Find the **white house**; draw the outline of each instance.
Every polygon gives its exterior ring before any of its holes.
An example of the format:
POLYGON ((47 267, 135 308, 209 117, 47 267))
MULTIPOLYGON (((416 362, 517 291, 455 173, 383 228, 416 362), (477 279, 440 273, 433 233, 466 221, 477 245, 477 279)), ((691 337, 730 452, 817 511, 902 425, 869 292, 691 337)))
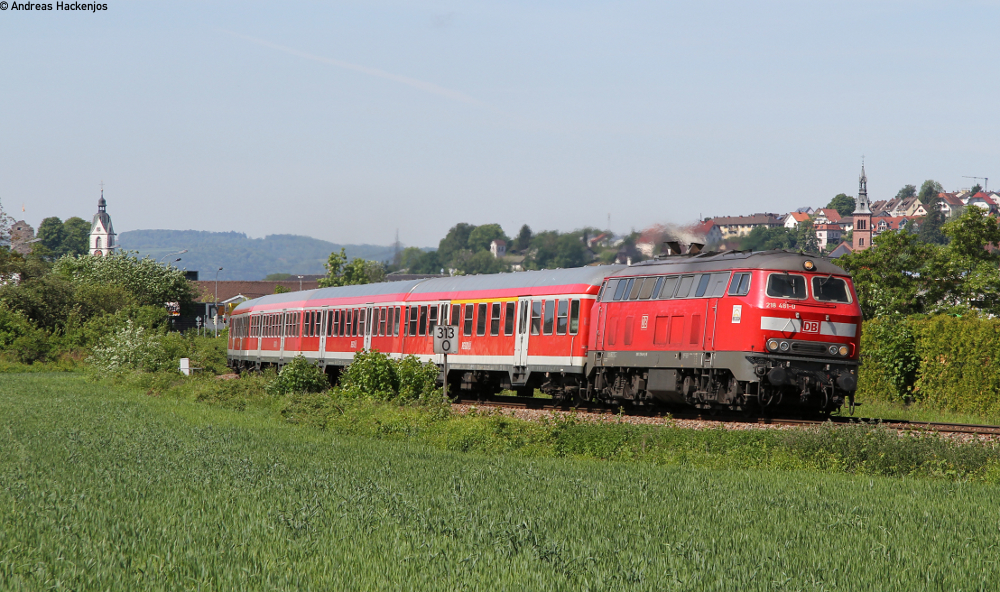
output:
POLYGON ((503 258, 506 254, 506 243, 503 239, 498 239, 492 241, 490 245, 490 251, 492 255, 496 258, 503 258))

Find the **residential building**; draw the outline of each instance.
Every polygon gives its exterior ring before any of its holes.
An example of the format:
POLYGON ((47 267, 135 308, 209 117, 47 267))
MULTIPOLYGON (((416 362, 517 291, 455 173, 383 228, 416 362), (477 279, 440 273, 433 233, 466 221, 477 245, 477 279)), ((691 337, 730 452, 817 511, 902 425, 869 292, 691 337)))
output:
POLYGON ((888 231, 898 231, 909 223, 914 229, 918 226, 923 217, 921 216, 899 216, 895 217, 883 216, 878 217, 873 217, 871 222, 872 232, 872 236, 876 237, 883 232, 888 231))
POLYGON ((784 220, 784 227, 790 229, 795 229, 800 223, 810 221, 810 215, 806 213, 795 211, 797 212, 792 212, 787 215, 784 220))
POLYGON ((781 226, 781 222, 777 214, 769 213, 759 213, 748 216, 726 217, 713 218, 713 221, 719 228, 722 240, 744 236, 748 234, 755 228, 760 227, 771 228, 781 226))
POLYGON ((824 224, 838 224, 841 222, 842 218, 838 211, 832 208, 824 208, 816 211, 813 217, 814 223, 815 225, 824 224))
POLYGON ((718 245, 723 241, 721 229, 712 219, 697 223, 687 229, 693 235, 701 239, 704 244, 709 245, 718 245))
POLYGON ((819 249, 823 251, 839 243, 842 233, 840 224, 826 223, 824 224, 817 224, 815 227, 815 232, 819 249))
POLYGON ((966 205, 974 205, 983 209, 991 213, 997 213, 998 210, 997 203, 992 196, 984 192, 980 191, 968 198, 966 205))
POLYGON ((490 251, 492 255, 496 258, 503 258, 506 254, 506 241, 499 239, 491 241, 490 247, 490 251))
POLYGON ((958 197, 956 193, 939 193, 937 200, 940 211, 949 217, 954 212, 961 209, 966 204, 958 197))

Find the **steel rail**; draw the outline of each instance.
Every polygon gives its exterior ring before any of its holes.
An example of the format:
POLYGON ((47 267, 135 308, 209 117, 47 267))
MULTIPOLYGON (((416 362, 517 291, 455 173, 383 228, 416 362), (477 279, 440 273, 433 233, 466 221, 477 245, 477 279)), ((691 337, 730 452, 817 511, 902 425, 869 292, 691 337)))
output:
POLYGON ((956 433, 1000 436, 1000 426, 871 418, 836 416, 818 419, 740 414, 729 412, 707 413, 699 411, 688 411, 674 412, 668 409, 652 407, 648 408, 618 405, 607 405, 588 402, 576 405, 547 398, 495 395, 459 398, 453 402, 462 404, 555 411, 572 411, 592 414, 611 415, 619 414, 632 416, 657 417, 668 415, 674 419, 718 422, 755 423, 763 425, 803 426, 822 425, 828 422, 843 425, 859 424, 878 425, 902 431, 956 433))

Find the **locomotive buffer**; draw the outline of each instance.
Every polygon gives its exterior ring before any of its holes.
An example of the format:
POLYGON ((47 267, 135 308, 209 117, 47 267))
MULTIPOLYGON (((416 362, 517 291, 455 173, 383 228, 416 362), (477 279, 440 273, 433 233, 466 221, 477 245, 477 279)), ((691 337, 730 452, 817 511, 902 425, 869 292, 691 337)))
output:
POLYGON ((446 400, 448 396, 448 354, 457 350, 458 346, 458 326, 449 326, 439 325, 435 327, 433 335, 433 342, 434 354, 443 354, 443 395, 446 400))

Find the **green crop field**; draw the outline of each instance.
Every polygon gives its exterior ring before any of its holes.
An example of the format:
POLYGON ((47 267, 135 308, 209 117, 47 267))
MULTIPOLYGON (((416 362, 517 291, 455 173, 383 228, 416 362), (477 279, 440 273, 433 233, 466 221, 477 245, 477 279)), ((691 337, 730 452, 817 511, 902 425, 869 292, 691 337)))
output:
POLYGON ((996 589, 999 583, 1000 510, 996 485, 942 480, 856 476, 806 471, 748 471, 581 460, 487 456, 437 450, 420 444, 345 437, 283 422, 270 411, 252 407, 242 412, 92 383, 77 374, 0 375, 0 589, 91 590, 161 589, 222 590, 960 590, 996 589))

